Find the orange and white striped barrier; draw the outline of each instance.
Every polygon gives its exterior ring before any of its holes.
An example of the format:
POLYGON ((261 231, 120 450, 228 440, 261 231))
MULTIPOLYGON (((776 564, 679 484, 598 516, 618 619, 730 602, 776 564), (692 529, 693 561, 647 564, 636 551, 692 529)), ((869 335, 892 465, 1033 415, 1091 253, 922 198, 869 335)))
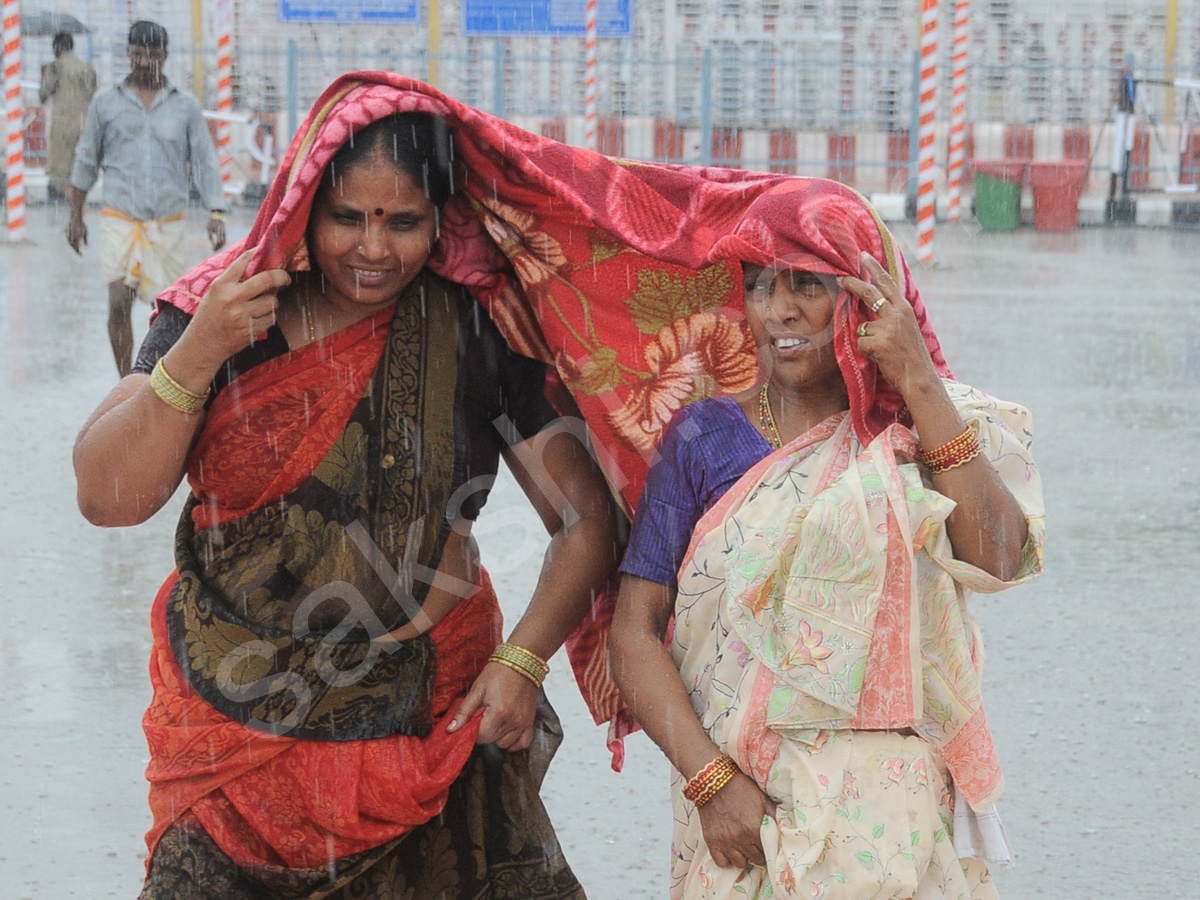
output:
POLYGON ((24 143, 20 77, 21 67, 20 11, 19 0, 3 0, 2 7, 3 29, 3 62, 6 118, 7 122, 6 161, 6 206, 8 241, 21 242, 25 237, 24 143))
POLYGON ((585 68, 585 135, 584 148, 592 150, 597 150, 596 106, 597 19, 597 0, 587 0, 585 37, 586 43, 585 68))
POLYGON ((925 265, 934 261, 934 233, 936 200, 934 186, 936 99, 938 0, 922 0, 920 27, 920 52, 917 211, 917 260, 925 265))
MULTIPOLYGON (((232 67, 231 50, 232 6, 231 0, 217 0, 215 7, 214 22, 217 38, 217 113, 223 116, 228 116, 232 109, 232 67)), ((222 181, 228 184, 232 175, 231 126, 228 118, 218 118, 216 130, 218 160, 222 181)))
POLYGON ((961 220, 961 189, 965 158, 965 107, 967 83, 967 60, 969 0, 956 0, 952 58, 952 95, 948 155, 948 218, 953 221, 961 220))

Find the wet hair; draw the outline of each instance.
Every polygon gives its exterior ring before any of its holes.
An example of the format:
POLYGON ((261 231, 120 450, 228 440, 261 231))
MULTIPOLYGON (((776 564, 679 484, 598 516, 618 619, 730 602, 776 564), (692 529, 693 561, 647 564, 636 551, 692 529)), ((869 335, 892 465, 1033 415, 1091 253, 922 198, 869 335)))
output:
POLYGON ((74 49, 74 43, 72 35, 66 31, 59 31, 53 36, 52 43, 52 50, 56 54, 74 49))
POLYGON ((129 29, 127 42, 128 46, 134 46, 152 49, 159 49, 165 52, 168 46, 168 36, 166 28, 158 23, 146 20, 140 20, 133 23, 129 29))
POLYGON ((373 122, 356 133, 336 152, 324 171, 318 190, 318 197, 332 190, 335 179, 357 166, 367 164, 379 158, 390 162, 424 188, 431 201, 440 210, 454 192, 453 171, 453 145, 449 129, 444 119, 434 114, 421 112, 393 113, 373 122))

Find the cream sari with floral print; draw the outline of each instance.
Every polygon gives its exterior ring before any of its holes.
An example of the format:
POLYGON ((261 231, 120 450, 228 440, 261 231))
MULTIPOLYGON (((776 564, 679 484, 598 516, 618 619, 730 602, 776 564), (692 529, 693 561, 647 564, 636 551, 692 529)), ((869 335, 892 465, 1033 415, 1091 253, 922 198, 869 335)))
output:
POLYGON ((955 504, 929 486, 928 475, 916 463, 917 437, 903 426, 891 426, 864 448, 855 436, 848 413, 836 415, 755 465, 700 521, 680 571, 672 652, 695 709, 714 740, 779 804, 775 818, 762 823, 768 866, 741 871, 716 868, 706 850, 696 810, 676 790, 672 896, 694 898, 756 897, 977 898, 995 895, 984 860, 966 858, 970 842, 954 839, 954 799, 986 817, 1004 787, 981 697, 982 643, 967 601, 972 592, 994 592, 1039 574, 1044 521, 1039 474, 1031 456, 1030 414, 1024 410, 947 379, 947 391, 1027 517, 1029 533, 1019 574, 1005 583, 955 558, 943 524, 955 504))

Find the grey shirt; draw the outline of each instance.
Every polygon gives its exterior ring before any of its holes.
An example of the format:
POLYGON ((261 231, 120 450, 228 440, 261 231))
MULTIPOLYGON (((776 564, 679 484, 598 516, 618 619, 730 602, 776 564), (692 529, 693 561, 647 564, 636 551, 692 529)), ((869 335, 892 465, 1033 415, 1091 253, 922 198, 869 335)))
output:
POLYGON ((185 211, 189 193, 189 174, 205 206, 212 211, 227 209, 215 150, 197 98, 167 83, 147 108, 136 93, 121 81, 97 93, 90 105, 76 153, 70 183, 86 193, 95 183, 101 168, 104 172, 102 203, 138 220, 165 218, 185 211))

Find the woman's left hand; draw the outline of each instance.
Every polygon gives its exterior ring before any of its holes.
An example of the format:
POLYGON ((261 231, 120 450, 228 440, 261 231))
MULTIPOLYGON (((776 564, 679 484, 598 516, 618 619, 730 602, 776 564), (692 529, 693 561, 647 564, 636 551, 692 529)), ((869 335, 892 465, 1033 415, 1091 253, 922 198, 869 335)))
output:
POLYGON ((454 732, 482 707, 483 715, 476 743, 481 744, 494 743, 503 750, 514 751, 524 749, 531 745, 538 700, 538 688, 527 678, 506 666, 490 661, 476 679, 467 695, 459 704, 447 731, 454 732))
POLYGON ((888 272, 875 258, 864 252, 861 257, 871 282, 852 276, 843 276, 838 279, 839 286, 863 301, 869 309, 873 309, 875 318, 860 326, 857 337, 859 350, 877 365, 881 374, 908 400, 920 389, 940 382, 913 310, 888 272))

